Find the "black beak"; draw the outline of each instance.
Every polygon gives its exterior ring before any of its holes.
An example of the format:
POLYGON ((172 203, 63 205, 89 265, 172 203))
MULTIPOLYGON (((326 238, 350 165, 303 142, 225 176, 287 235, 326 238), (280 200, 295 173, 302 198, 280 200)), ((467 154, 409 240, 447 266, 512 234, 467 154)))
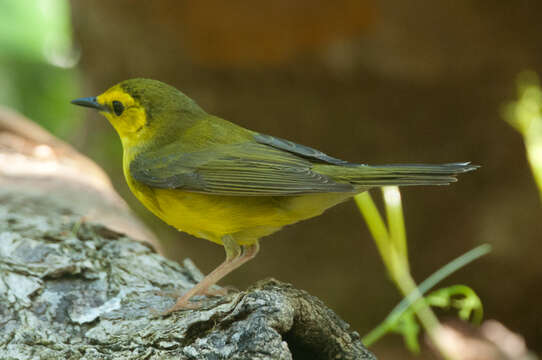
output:
POLYGON ((80 106, 92 108, 96 109, 100 111, 105 111, 109 112, 109 108, 105 106, 98 103, 96 97, 85 97, 83 98, 79 98, 71 101, 71 103, 80 106))

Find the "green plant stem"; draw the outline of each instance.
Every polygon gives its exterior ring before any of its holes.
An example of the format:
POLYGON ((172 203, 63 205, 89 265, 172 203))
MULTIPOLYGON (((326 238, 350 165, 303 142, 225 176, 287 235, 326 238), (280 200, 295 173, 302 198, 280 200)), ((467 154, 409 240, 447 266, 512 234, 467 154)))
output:
POLYGON ((389 231, 389 237, 399 254, 399 258, 405 263, 401 266, 405 266, 407 271, 409 271, 408 256, 406 234, 400 192, 398 187, 394 186, 387 186, 382 188, 382 192, 383 194, 389 231))
POLYGON ((410 293, 414 293, 415 297, 419 298, 419 306, 414 307, 414 310, 417 316, 429 337, 433 343, 439 350, 439 351, 445 358, 449 358, 446 349, 441 345, 437 335, 437 331, 440 326, 440 323, 429 306, 425 302, 422 298, 422 296, 414 280, 408 272, 404 272, 396 281, 401 292, 404 296, 408 296, 410 293))
POLYGON ((356 203, 360 211, 365 219, 370 232, 374 239, 385 266, 391 277, 392 262, 390 254, 391 254, 391 248, 389 240, 389 235, 385 223, 380 214, 368 191, 359 194, 354 197, 356 203))
MULTIPOLYGON (((355 196, 356 203, 365 219, 371 233, 376 243, 380 254, 391 278, 395 282, 401 293, 405 296, 413 292, 419 292, 415 296, 422 297, 410 273, 408 263, 408 258, 406 242, 406 233, 402 213, 400 194, 397 187, 386 187, 383 191, 389 227, 387 228, 375 204, 368 192, 361 193, 355 196)), ((437 318, 427 304, 420 298, 420 305, 415 308, 415 312, 421 323, 434 345, 446 359, 449 358, 444 347, 440 343, 437 337, 436 332, 440 325, 437 318)))

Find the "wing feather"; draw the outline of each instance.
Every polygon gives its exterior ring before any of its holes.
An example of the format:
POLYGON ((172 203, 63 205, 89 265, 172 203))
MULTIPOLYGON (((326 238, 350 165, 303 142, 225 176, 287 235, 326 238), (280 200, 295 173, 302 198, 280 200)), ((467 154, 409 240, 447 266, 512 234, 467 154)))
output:
POLYGON ((280 196, 327 192, 346 192, 355 190, 351 184, 336 182, 329 177, 312 170, 312 163, 308 160, 291 153, 267 145, 249 141, 244 143, 216 145, 205 150, 185 153, 175 151, 175 147, 169 146, 157 151, 148 151, 137 156, 130 164, 130 173, 134 179, 152 187, 174 189, 220 195, 241 196, 280 196))
POLYGON ((302 157, 309 159, 314 162, 326 163, 330 164, 343 166, 347 165, 355 166, 359 166, 358 164, 354 164, 337 158, 332 157, 316 149, 303 145, 284 139, 259 133, 254 135, 254 139, 259 143, 271 146, 272 147, 289 152, 302 157))

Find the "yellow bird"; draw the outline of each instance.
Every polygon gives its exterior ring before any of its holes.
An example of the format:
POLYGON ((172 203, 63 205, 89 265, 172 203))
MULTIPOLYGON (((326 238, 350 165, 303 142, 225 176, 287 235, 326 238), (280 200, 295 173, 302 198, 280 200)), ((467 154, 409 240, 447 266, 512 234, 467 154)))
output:
POLYGON ((123 146, 123 167, 126 180, 132 192, 149 210, 164 221, 177 229, 224 246, 226 253, 226 260, 179 299, 169 312, 188 307, 190 298, 205 291, 229 273, 257 255, 259 248, 259 239, 278 231, 284 226, 319 215, 327 209, 359 193, 374 187, 389 185, 444 185, 456 180, 454 175, 478 168, 468 163, 383 165, 373 166, 352 163, 329 156, 317 150, 286 140, 252 131, 207 113, 191 99, 175 88, 161 82, 149 79, 130 79, 115 85, 99 96, 72 100, 73 104, 94 108, 107 118, 119 135, 123 146))

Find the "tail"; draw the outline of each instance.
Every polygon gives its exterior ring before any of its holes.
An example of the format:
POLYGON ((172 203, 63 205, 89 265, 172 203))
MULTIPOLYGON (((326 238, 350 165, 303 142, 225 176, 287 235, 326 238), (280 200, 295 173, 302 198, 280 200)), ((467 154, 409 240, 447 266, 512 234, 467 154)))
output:
MULTIPOLYGON (((430 185, 446 185, 457 181, 456 176, 459 174, 475 170, 480 167, 463 161, 462 163, 451 163, 434 165, 428 164, 396 164, 372 166, 367 165, 347 166, 341 166, 339 171, 335 166, 335 170, 329 173, 335 180, 348 182, 355 186, 384 186, 388 185, 393 186, 430 185)), ((329 171, 321 171, 325 174, 329 171)))

